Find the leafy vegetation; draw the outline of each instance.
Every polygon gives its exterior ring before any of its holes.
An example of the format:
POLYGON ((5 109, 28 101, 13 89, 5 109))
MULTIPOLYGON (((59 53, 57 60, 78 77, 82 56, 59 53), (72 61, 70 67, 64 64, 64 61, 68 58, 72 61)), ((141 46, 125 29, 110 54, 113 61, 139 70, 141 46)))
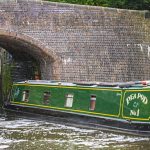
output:
POLYGON ((11 69, 10 64, 3 64, 2 80, 2 85, 3 89, 2 92, 4 101, 5 99, 6 101, 8 97, 11 89, 12 83, 11 74, 10 70, 11 72, 11 69))
POLYGON ((129 9, 144 10, 150 10, 150 0, 50 0, 48 1, 59 2, 70 3, 75 4, 90 5, 98 6, 111 7, 116 8, 129 9))

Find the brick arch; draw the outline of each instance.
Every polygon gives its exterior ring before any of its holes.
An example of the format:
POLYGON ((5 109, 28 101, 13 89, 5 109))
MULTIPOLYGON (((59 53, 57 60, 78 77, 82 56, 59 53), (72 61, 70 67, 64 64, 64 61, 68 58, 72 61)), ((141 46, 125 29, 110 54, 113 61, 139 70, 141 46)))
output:
POLYGON ((54 51, 48 48, 41 42, 37 40, 23 34, 18 34, 18 33, 1 30, 0 31, 0 47, 4 48, 5 49, 9 52, 14 50, 20 52, 25 52, 29 54, 38 61, 40 62, 40 66, 42 77, 42 79, 45 79, 60 80, 60 70, 61 60, 54 51))

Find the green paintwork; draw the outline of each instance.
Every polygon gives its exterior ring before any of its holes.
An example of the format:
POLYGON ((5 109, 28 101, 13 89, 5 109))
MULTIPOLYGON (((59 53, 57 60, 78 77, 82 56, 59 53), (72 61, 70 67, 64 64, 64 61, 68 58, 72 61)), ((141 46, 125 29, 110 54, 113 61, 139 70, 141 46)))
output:
POLYGON ((90 115, 106 117, 112 117, 118 119, 127 119, 136 121, 140 121, 149 122, 150 102, 149 103, 150 97, 150 86, 144 87, 121 88, 111 87, 102 87, 98 86, 94 87, 90 86, 82 86, 76 85, 72 86, 58 85, 37 84, 25 83, 18 83, 13 85, 11 103, 16 104, 24 105, 32 107, 31 106, 44 108, 70 112, 75 113, 79 113, 90 115), (73 103, 72 107, 65 107, 67 96, 67 94, 72 94, 73 96, 73 103), (90 110, 90 101, 91 95, 95 95, 96 97, 96 105, 94 110, 90 110), (23 95, 23 91, 25 90, 29 90, 29 101, 27 102, 22 101, 23 95), (44 93, 45 92, 50 92, 50 94, 49 101, 45 104, 43 99, 44 93))
POLYGON ((150 109, 150 104, 149 100, 150 96, 150 89, 148 90, 127 90, 124 95, 123 110, 123 114, 124 118, 129 118, 136 119, 140 118, 142 120, 149 120, 150 114, 149 115, 150 109))

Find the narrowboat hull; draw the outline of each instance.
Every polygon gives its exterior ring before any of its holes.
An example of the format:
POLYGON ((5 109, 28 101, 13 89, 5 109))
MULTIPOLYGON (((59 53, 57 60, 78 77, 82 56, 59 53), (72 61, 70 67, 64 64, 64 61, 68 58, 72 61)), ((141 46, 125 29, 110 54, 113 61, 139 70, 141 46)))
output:
POLYGON ((79 125, 86 126, 92 128, 98 128, 104 130, 110 131, 114 131, 120 133, 125 133, 134 135, 145 136, 150 137, 150 123, 149 119, 150 101, 150 90, 149 86, 145 86, 141 88, 141 86, 123 87, 107 87, 96 87, 92 85, 85 86, 81 86, 61 84, 60 83, 47 85, 43 84, 37 84, 33 83, 20 83, 14 84, 9 102, 4 106, 6 110, 11 110, 17 113, 23 112, 28 113, 40 114, 49 116, 53 116, 60 119, 60 118, 66 122, 70 122, 74 125, 79 125), (42 98, 40 92, 44 93, 44 96, 42 98), (28 96, 30 92, 30 97, 28 96), (28 100, 24 99, 27 98, 28 100))
POLYGON ((40 108, 34 107, 30 107, 19 105, 14 105, 10 104, 6 106, 3 108, 7 111, 15 111, 16 114, 24 114, 22 115, 28 114, 32 116, 32 114, 36 114, 36 117, 39 113, 39 115, 43 115, 55 117, 57 121, 60 121, 73 126, 84 127, 95 129, 96 128, 97 130, 97 128, 104 131, 114 132, 124 134, 134 135, 137 136, 150 137, 150 124, 148 123, 138 122, 134 122, 127 120, 115 120, 117 119, 98 117, 81 114, 74 114, 62 111, 53 110, 40 108))

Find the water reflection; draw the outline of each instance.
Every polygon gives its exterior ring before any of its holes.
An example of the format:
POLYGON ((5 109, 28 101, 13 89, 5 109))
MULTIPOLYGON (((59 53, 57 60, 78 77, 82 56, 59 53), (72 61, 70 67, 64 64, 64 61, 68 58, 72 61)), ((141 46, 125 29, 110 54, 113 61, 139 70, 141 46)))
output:
POLYGON ((150 146, 149 138, 135 137, 125 135, 121 135, 110 133, 103 132, 97 129, 90 129, 68 126, 70 125, 65 125, 61 123, 43 119, 34 119, 22 117, 11 116, 0 116, 0 149, 7 150, 93 150, 97 150, 101 149, 106 150, 136 150, 141 149, 148 150, 150 146))

